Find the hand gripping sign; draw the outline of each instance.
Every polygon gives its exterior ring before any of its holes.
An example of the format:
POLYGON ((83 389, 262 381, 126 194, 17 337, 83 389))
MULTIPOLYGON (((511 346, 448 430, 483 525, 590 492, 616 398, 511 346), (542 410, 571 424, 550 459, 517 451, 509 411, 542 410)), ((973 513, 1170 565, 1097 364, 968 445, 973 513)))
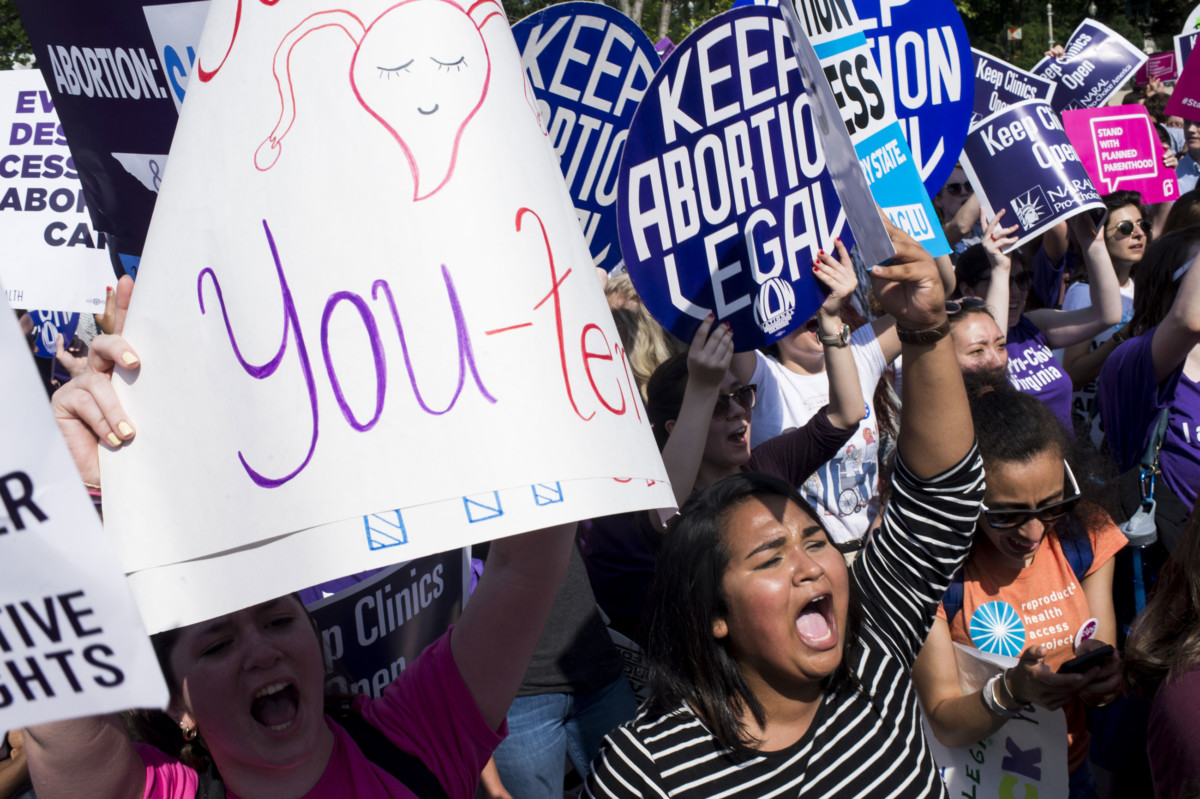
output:
POLYGON ((499 5, 486 0, 467 6, 443 0, 365 1, 334 9, 316 0, 267 5, 216 1, 196 56, 210 79, 190 83, 125 332, 147 367, 119 393, 139 432, 137 443, 105 459, 106 520, 118 537, 123 564, 152 630, 183 624, 339 576, 522 531, 614 511, 672 505, 661 463, 569 197, 524 77, 521 59, 499 5), (633 478, 640 491, 612 482, 633 478))
POLYGON ((1139 191, 1144 203, 1155 203, 1177 199, 1179 190, 1175 172, 1162 163, 1163 146, 1153 126, 1153 122, 1143 105, 1126 105, 1063 112, 1063 122, 1065 130, 1095 186, 1104 194, 1121 189, 1139 191))
POLYGON ((1065 44, 1065 57, 1058 59, 1046 57, 1032 68, 1033 73, 1056 82, 1058 85, 1050 103, 1056 112, 1098 107, 1104 104, 1148 58, 1147 54, 1104 25, 1087 18, 1079 25, 1065 44))
POLYGON ((649 311, 672 333, 688 342, 708 312, 731 323, 738 351, 770 344, 807 319, 824 300, 810 269, 820 249, 830 250, 836 236, 849 243, 849 231, 819 137, 812 99, 802 89, 802 78, 778 9, 740 8, 712 18, 686 39, 658 71, 634 118, 621 167, 618 202, 622 254, 631 277, 649 311))
POLYGON ((971 127, 987 117, 1022 101, 1034 99, 1049 101, 1056 87, 1055 83, 1027 72, 979 50, 972 50, 974 58, 975 92, 971 127))
POLYGON ((167 689, 113 552, 55 425, 26 345, 10 313, 0 323, 0 362, 6 365, 5 412, 0 420, 0 436, 6 442, 0 453, 0 602, 0 732, 59 719, 120 711, 128 707, 163 707, 167 700, 167 689))
POLYGON ((1045 101, 1029 100, 993 114, 971 130, 963 152, 963 167, 978 193, 988 218, 1006 208, 1005 223, 1018 224, 1017 241, 1006 251, 1011 251, 1059 222, 1090 210, 1098 221, 1105 213, 1102 202, 1054 110, 1045 101))
POLYGON ((90 227, 81 182, 44 80, 37 70, 0 71, 0 127, 5 133, 6 146, 0 156, 0 176, 5 180, 0 205, 0 275, 8 287, 8 300, 14 307, 73 312, 102 312, 106 286, 114 282, 104 236, 90 227))
POLYGON ((618 168, 629 125, 661 59, 643 30, 615 8, 591 2, 567 2, 546 8, 513 25, 513 33, 553 146, 596 266, 610 271, 622 261, 617 234, 616 207, 618 168))

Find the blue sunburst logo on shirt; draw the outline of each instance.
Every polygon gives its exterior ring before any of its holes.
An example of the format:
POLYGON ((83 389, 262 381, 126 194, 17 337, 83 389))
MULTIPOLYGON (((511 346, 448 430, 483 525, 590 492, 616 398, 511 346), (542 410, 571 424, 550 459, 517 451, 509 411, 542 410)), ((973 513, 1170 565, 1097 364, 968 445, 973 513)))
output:
POLYGON ((1019 656, 1023 649, 1026 637, 1025 630, 1019 615, 1010 604, 999 601, 993 601, 978 607, 972 615, 969 626, 969 633, 973 642, 977 648, 988 653, 1014 657, 1019 656))

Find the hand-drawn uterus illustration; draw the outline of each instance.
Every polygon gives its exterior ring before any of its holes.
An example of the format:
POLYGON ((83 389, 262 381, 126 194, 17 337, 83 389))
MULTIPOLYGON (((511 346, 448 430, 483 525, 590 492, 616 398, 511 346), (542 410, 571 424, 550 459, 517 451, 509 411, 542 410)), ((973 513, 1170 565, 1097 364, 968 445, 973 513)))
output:
POLYGON ((349 69, 350 85, 359 104, 392 135, 406 156, 413 178, 413 201, 424 200, 437 192, 452 178, 462 135, 487 96, 491 73, 491 60, 481 29, 492 17, 507 22, 495 0, 479 0, 467 10, 448 0, 406 0, 389 8, 367 26, 352 12, 336 9, 311 14, 288 32, 276 50, 272 67, 282 109, 277 125, 254 153, 255 168, 268 172, 281 156, 283 140, 296 121, 300 87, 293 87, 289 65, 296 47, 309 33, 328 28, 341 29, 356 45, 349 69))

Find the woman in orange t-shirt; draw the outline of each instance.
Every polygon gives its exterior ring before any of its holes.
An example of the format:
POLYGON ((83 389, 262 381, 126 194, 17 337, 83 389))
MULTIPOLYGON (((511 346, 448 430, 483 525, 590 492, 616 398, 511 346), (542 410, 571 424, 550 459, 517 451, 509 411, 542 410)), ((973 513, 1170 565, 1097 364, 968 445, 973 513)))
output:
POLYGON ((938 740, 949 747, 964 747, 989 736, 1031 703, 1066 711, 1070 741, 1068 755, 1072 799, 1095 796, 1095 786, 1087 760, 1088 736, 1083 704, 1102 705, 1113 698, 1120 684, 1120 665, 1117 655, 1081 674, 1056 673, 1064 662, 1116 640, 1116 625, 1111 592, 1114 555, 1126 541, 1103 509, 1081 502, 1079 488, 1064 458, 1067 447, 1066 433, 1047 406, 999 381, 988 382, 971 400, 975 431, 986 472, 985 500, 972 551, 961 573, 961 602, 944 600, 912 673, 927 719, 938 740), (952 642, 1019 658, 1018 664, 989 681, 981 691, 963 696, 952 642))

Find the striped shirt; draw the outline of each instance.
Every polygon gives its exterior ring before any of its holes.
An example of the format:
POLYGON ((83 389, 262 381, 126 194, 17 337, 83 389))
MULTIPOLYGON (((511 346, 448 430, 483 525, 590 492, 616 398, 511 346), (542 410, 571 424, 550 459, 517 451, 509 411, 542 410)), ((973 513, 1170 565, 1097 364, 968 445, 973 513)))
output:
POLYGON ((684 704, 669 714, 650 716, 644 708, 635 719, 610 733, 595 760, 585 788, 588 797, 680 797, 687 799, 770 797, 947 797, 947 793, 921 731, 918 704, 909 673, 952 576, 966 558, 984 490, 982 464, 974 447, 962 462, 932 480, 919 480, 897 458, 892 497, 881 526, 849 570, 864 608, 864 623, 854 668, 863 690, 845 690, 826 694, 808 731, 793 745, 776 752, 722 749, 703 722, 684 704))

